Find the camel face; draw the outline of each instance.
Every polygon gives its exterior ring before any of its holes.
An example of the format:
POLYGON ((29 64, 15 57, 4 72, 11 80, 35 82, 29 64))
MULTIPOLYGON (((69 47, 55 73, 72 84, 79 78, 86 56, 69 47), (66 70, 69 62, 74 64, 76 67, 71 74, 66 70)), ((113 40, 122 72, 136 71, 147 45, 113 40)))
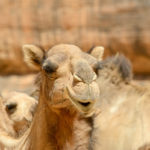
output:
POLYGON ((34 110, 38 102, 33 98, 24 93, 13 91, 11 92, 10 92, 5 95, 3 95, 4 100, 3 101, 6 111, 11 120, 15 121, 13 122, 18 122, 24 120, 24 119, 30 122, 32 121, 34 110))
POLYGON ((5 111, 7 114, 7 115, 12 122, 13 123, 13 127, 15 131, 18 136, 24 133, 24 132, 30 125, 32 121, 34 112, 38 102, 35 99, 28 95, 24 93, 13 91, 9 92, 7 92, 2 94, 2 100, 4 107, 5 111))
POLYGON ((99 96, 99 89, 97 84, 95 81, 97 77, 96 72, 95 74, 94 68, 97 63, 98 62, 96 58, 81 51, 77 46, 66 44, 63 44, 52 47, 49 51, 45 52, 38 47, 37 47, 33 45, 24 45, 23 49, 25 57, 25 61, 31 65, 35 67, 39 67, 41 71, 41 82, 43 89, 43 93, 45 93, 46 97, 49 101, 49 104, 54 107, 61 108, 67 107, 68 108, 73 103, 76 108, 85 114, 92 110, 93 107, 92 107, 95 103, 99 96))
POLYGON ((97 83, 95 81, 97 77, 96 73, 94 72, 92 68, 88 63, 88 62, 83 59, 79 60, 73 60, 73 62, 71 62, 73 67, 73 81, 70 86, 68 83, 67 87, 67 91, 69 95, 71 102, 80 110, 86 114, 90 112, 88 111, 92 111, 93 106, 98 98, 99 94, 99 91, 97 83))

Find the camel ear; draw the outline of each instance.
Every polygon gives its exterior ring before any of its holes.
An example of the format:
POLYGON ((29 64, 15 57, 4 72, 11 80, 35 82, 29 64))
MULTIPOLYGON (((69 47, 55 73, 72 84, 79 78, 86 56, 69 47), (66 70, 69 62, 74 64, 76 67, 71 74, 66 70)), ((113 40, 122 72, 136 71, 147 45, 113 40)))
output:
POLYGON ((35 69, 39 69, 40 65, 41 66, 43 58, 44 58, 44 54, 45 54, 44 50, 37 46, 29 44, 27 44, 23 45, 23 48, 22 48, 24 56, 24 61, 30 66, 35 69))
POLYGON ((101 61, 104 53, 104 47, 100 46, 96 46, 95 49, 94 47, 91 53, 91 55, 98 59, 100 61, 101 61))

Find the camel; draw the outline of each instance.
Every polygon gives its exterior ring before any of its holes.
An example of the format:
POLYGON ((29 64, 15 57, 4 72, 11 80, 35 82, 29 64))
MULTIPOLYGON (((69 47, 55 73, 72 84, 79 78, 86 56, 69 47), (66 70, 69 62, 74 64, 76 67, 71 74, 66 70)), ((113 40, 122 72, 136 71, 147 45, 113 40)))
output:
MULTIPOLYGON (((13 128, 13 124, 12 120, 10 120, 5 110, 5 108, 2 102, 2 98, 0 95, 0 135, 4 133, 2 132, 5 132, 9 135, 13 137, 14 137, 15 133, 14 129, 13 128)), ((0 150, 3 150, 4 148, 4 146, 0 144, 0 150)))
MULTIPOLYGON (((130 63, 128 59, 127 59, 122 55, 117 55, 100 62, 97 66, 97 77, 96 81, 99 85, 100 95, 99 99, 94 106, 95 112, 92 117, 93 121, 93 129, 91 134, 90 143, 90 150, 149 150, 150 136, 149 132, 150 130, 150 120, 149 116, 150 112, 150 92, 148 88, 140 85, 136 83, 132 80, 132 68, 130 63)), ((72 101, 76 101, 76 97, 73 95, 71 95, 72 101)))
MULTIPOLYGON (((132 73, 130 63, 122 56, 116 56, 103 61, 99 62, 92 57, 76 49, 79 49, 71 45, 59 45, 46 52, 39 48, 33 45, 27 45, 24 47, 25 55, 25 60, 33 67, 39 68, 41 72, 40 77, 40 93, 39 104, 32 125, 21 138, 17 139, 6 137, 9 139, 9 143, 8 147, 14 147, 15 150, 41 150, 39 149, 48 150, 61 150, 66 149, 75 150, 108 150, 112 149, 117 150, 140 150, 149 149, 149 125, 148 118, 149 106, 148 100, 150 96, 149 90, 146 88, 138 85, 132 81, 132 73), (59 54, 64 54, 70 59, 65 62, 59 54), (68 80, 64 80, 66 76, 68 80), (72 50, 73 47, 76 50, 72 50), (68 69, 66 71, 66 65, 68 69), (72 51, 76 53, 71 53, 72 51)), ((6 144, 5 137, 0 136, 0 141, 6 144)))
MULTIPOLYGON (((95 69, 101 56, 98 56, 98 59, 82 51, 79 47, 69 44, 61 44, 53 47, 50 50, 46 51, 34 45, 24 45, 23 49, 25 61, 32 67, 39 69, 40 73, 38 78, 39 80, 38 84, 39 88, 39 102, 33 120, 32 124, 29 129, 25 132, 23 136, 19 138, 0 136, 0 142, 6 146, 4 147, 12 148, 16 150, 88 150, 91 131, 91 119, 84 117, 82 117, 93 113, 93 107, 99 97, 99 88, 96 82, 97 77, 95 69), (69 93, 78 99, 76 102, 71 102, 69 93), (8 139, 10 143, 8 143, 3 139, 8 139)), ((100 51, 100 55, 102 55, 102 48, 97 47, 96 50, 100 51)))
MULTIPOLYGON (((14 139, 17 138, 21 137, 30 126, 32 121, 32 120, 36 105, 37 105, 37 100, 36 100, 33 98, 24 93, 12 91, 10 92, 8 92, 2 93, 2 96, 0 96, 0 137, 3 137, 3 139, 1 140, 5 141, 6 145, 11 145, 13 144, 10 138, 10 137, 14 139)), ((14 149, 11 147, 11 148, 7 146, 6 148, 4 143, 3 145, 3 142, 0 142, 0 150, 10 150, 14 149)))
POLYGON ((13 127, 17 135, 17 137, 21 136, 30 125, 32 121, 33 117, 38 101, 32 97, 26 94, 27 93, 12 91, 8 91, 10 92, 2 93, 2 101, 8 116, 11 121, 12 119, 13 125, 13 127))

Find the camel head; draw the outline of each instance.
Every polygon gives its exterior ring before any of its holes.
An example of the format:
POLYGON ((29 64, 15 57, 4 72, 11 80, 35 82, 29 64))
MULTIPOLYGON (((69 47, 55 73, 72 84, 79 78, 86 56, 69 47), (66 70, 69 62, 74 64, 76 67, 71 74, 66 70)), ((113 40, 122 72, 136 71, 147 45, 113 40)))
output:
POLYGON ((86 114, 92 111, 93 106, 98 98, 100 92, 97 83, 95 82, 97 78, 96 69, 98 62, 103 54, 103 48, 99 47, 95 47, 95 53, 93 49, 93 56, 86 53, 82 51, 79 47, 69 44, 61 44, 53 47, 47 51, 42 50, 41 48, 34 45, 24 45, 23 50, 25 61, 32 67, 40 69, 40 79, 41 95, 45 97, 52 109, 53 108, 76 108, 84 114, 86 114), (96 54, 99 52, 100 56, 96 54), (74 106, 76 107, 69 107, 74 106))
POLYGON ((18 122, 23 120, 24 119, 30 122, 32 121, 34 111, 38 102, 37 101, 37 100, 26 94, 21 92, 11 91, 12 92, 3 93, 3 103, 5 107, 7 113, 11 120, 15 121, 13 122, 18 122))
POLYGON ((13 123, 14 128, 16 132, 20 134, 21 132, 29 126, 32 121, 34 112, 38 102, 37 101, 37 100, 28 95, 24 93, 13 91, 9 92, 7 92, 2 94, 2 96, 3 104, 8 116, 13 123))
POLYGON ((107 81, 112 84, 117 85, 121 83, 129 83, 132 79, 132 68, 131 63, 124 55, 120 54, 116 54, 115 56, 109 57, 104 60, 99 62, 97 66, 98 77, 98 81, 99 79, 101 83, 103 80, 103 82, 107 81))

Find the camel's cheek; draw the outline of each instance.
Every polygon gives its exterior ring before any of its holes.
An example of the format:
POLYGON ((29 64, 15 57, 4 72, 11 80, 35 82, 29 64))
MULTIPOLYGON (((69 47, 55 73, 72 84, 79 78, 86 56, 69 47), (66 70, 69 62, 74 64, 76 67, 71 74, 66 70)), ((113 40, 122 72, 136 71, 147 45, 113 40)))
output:
POLYGON ((71 80, 70 80, 67 78, 59 78, 59 79, 55 81, 53 88, 49 93, 49 96, 52 101, 51 100, 51 104, 57 105, 58 104, 62 104, 63 107, 63 102, 65 105, 68 104, 70 105, 70 101, 68 99, 68 95, 66 91, 66 88, 68 84, 71 84, 71 80))

